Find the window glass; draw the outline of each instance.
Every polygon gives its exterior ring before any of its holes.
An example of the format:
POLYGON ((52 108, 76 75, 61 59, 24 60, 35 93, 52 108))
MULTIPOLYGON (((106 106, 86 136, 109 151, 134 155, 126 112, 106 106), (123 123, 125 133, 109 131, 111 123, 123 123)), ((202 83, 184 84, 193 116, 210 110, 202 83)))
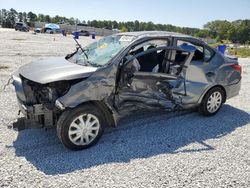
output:
MULTIPOLYGON (((194 58, 193 56, 192 61, 204 61, 204 47, 200 45, 195 44, 190 42, 179 40, 177 42, 177 46, 184 49, 188 51, 191 50, 189 51, 194 51, 194 58)), ((177 57, 176 57, 177 59, 179 58, 177 57)), ((177 53, 176 56, 178 55, 177 53)))
POLYGON ((209 61, 213 55, 213 54, 212 50, 210 50, 207 48, 205 48, 205 54, 204 59, 205 61, 209 61))
POLYGON ((149 49, 160 47, 167 46, 168 44, 168 40, 158 39, 154 40, 150 40, 142 43, 136 46, 131 50, 134 52, 141 50, 140 51, 140 52, 145 51, 149 49))
POLYGON ((91 66, 102 66, 106 64, 116 55, 123 49, 127 47, 131 42, 134 38, 133 36, 129 36, 123 35, 124 36, 118 35, 112 35, 103 38, 96 42, 90 44, 83 48, 83 52, 82 50, 78 50, 78 52, 69 59, 68 58, 69 61, 80 65, 91 66))

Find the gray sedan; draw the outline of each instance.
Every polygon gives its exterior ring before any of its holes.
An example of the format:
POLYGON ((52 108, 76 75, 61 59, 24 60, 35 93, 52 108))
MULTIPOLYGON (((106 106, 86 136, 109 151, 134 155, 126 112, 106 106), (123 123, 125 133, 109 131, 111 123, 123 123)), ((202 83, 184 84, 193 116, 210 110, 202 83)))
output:
POLYGON ((68 148, 74 150, 85 149, 97 143, 106 127, 115 127, 119 119, 136 111, 149 110, 162 110, 169 111, 195 108, 203 115, 208 116, 215 115, 220 109, 223 103, 228 99, 239 94, 241 83, 241 67, 238 63, 237 58, 227 57, 210 47, 203 41, 190 36, 167 32, 132 32, 130 33, 121 33, 106 37, 83 48, 79 45, 75 52, 64 57, 41 60, 25 65, 18 70, 13 76, 13 84, 16 90, 18 102, 20 109, 27 119, 26 126, 57 127, 57 134, 62 143, 68 148))

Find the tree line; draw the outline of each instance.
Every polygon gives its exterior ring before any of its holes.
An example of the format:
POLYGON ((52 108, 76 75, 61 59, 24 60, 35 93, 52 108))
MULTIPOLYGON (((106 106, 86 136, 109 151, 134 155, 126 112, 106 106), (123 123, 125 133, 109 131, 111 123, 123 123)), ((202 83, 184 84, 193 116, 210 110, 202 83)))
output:
POLYGON ((89 21, 81 20, 72 17, 67 19, 66 17, 57 15, 53 17, 49 15, 40 14, 36 14, 32 12, 18 12, 12 8, 10 10, 2 9, 0 11, 0 26, 7 28, 12 28, 16 22, 23 22, 28 23, 29 26, 33 26, 34 22, 39 21, 37 22, 58 23, 63 23, 72 25, 79 24, 85 24, 94 27, 112 29, 118 29, 123 32, 130 31, 146 31, 157 30, 164 31, 177 32, 202 38, 212 38, 218 41, 225 40, 231 40, 229 41, 245 44, 245 43, 250 44, 250 19, 242 20, 238 20, 230 22, 225 20, 217 20, 206 23, 202 29, 186 27, 180 27, 168 24, 156 24, 152 22, 141 22, 137 20, 133 21, 123 22, 111 21, 103 20, 105 21, 95 20, 89 21))

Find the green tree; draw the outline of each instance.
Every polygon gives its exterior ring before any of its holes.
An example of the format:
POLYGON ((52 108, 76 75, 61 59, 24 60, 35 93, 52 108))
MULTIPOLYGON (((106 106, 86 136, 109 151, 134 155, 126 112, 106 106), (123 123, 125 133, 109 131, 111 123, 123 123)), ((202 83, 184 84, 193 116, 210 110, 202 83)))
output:
POLYGON ((7 19, 8 11, 6 9, 2 9, 2 27, 8 27, 7 24, 7 19))
POLYGON ((134 31, 139 31, 140 27, 140 22, 137 20, 135 20, 134 25, 134 31))
POLYGON ((27 23, 27 13, 25 12, 22 13, 23 18, 23 22, 26 23, 27 23))
POLYGON ((27 17, 29 22, 33 22, 37 21, 37 15, 34 13, 30 11, 29 13, 28 11, 27 17))
POLYGON ((51 17, 49 15, 45 15, 44 20, 45 22, 50 23, 51 21, 51 17))
POLYGON ((17 16, 18 14, 16 10, 12 8, 11 8, 9 12, 8 10, 6 21, 6 26, 10 28, 14 28, 13 27, 17 20, 17 16))
POLYGON ((2 25, 3 21, 2 10, 0 10, 0 25, 2 25))
POLYGON ((145 28, 143 28, 147 31, 150 31, 155 30, 155 26, 153 22, 149 22, 145 24, 145 28))
POLYGON ((112 23, 112 27, 113 29, 117 29, 119 26, 117 22, 118 21, 113 21, 112 23))
POLYGON ((23 22, 23 14, 24 13, 20 12, 18 14, 18 20, 19 22, 23 22))
POLYGON ((122 26, 121 31, 122 32, 128 32, 128 29, 124 26, 122 26))
POLYGON ((199 30, 195 35, 196 37, 203 38, 210 38, 210 34, 209 30, 205 29, 201 29, 203 30, 199 30))

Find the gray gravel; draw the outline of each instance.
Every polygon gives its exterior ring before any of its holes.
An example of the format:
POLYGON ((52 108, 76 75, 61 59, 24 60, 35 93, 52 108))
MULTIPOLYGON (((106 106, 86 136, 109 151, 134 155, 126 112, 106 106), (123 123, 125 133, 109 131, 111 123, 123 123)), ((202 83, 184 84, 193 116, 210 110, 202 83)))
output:
MULTIPOLYGON (((13 86, 8 87, 6 92, 0 92, 0 187, 112 187, 246 187, 250 187, 250 81, 250 59, 239 59, 244 70, 242 88, 240 95, 228 101, 216 116, 207 118, 200 116, 197 112, 174 113, 160 113, 135 115, 122 120, 118 128, 107 130, 103 137, 97 145, 84 151, 73 152, 64 148, 57 138, 55 130, 30 129, 17 132, 13 129, 9 129, 19 116, 17 114, 18 110, 13 86)), ((0 29, 0 67, 8 66, 8 68, 0 69, 0 87, 2 88, 9 75, 20 66, 31 61, 45 56, 64 55, 72 51, 75 45, 71 38, 58 35, 24 33, 11 30, 0 29)), ((92 41, 89 37, 82 37, 80 41, 84 45, 92 41)))

